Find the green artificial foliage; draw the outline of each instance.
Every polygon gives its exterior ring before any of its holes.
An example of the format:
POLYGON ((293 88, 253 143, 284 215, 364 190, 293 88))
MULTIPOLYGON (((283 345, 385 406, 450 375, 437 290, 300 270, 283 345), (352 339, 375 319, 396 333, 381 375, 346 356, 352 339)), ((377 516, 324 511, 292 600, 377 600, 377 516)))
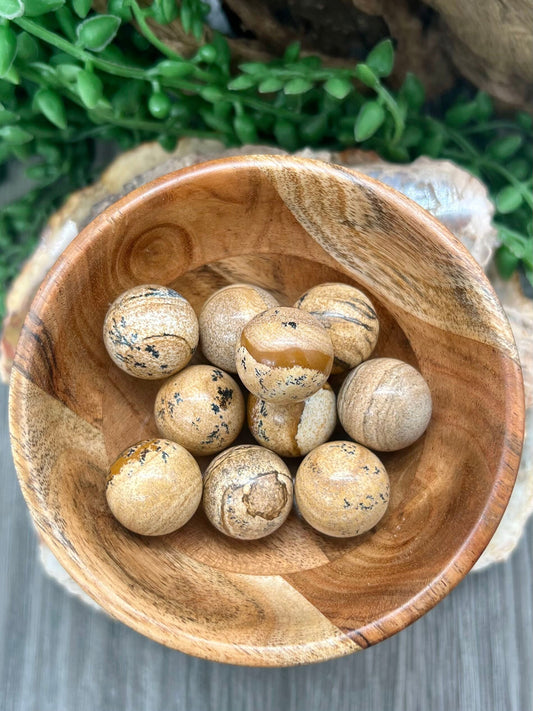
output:
POLYGON ((416 77, 409 73, 400 89, 394 92, 383 82, 393 69, 394 52, 391 40, 381 41, 363 61, 349 68, 325 67, 319 57, 302 55, 298 43, 289 46, 283 56, 267 62, 246 62, 234 68, 226 39, 216 32, 209 43, 203 43, 193 57, 183 58, 153 32, 154 23, 166 24, 178 18, 185 31, 202 41, 209 6, 200 0, 154 0, 147 8, 134 0, 108 0, 105 14, 92 11, 90 0, 2 0, 0 7, 0 172, 8 161, 22 161, 33 184, 25 196, 0 209, 0 301, 3 305, 6 287, 32 249, 47 217, 63 202, 68 194, 94 180, 94 142, 111 140, 124 150, 146 140, 156 140, 169 151, 181 136, 215 138, 229 146, 256 142, 277 145, 291 151, 307 146, 336 150, 356 146, 375 151, 386 160, 406 163, 421 155, 451 159, 485 181, 497 210, 495 222, 502 245, 497 254, 497 265, 505 278, 521 268, 533 284, 532 183, 533 151, 531 115, 521 112, 510 118, 496 118, 489 95, 466 88, 456 90, 445 111, 432 110, 425 100, 424 89, 416 77))

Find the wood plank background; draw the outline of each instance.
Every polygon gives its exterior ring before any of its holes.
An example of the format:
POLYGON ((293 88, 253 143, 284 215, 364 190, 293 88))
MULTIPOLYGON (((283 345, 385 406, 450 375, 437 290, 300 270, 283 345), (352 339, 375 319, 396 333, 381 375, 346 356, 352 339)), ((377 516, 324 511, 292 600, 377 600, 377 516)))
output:
POLYGON ((431 612, 402 633, 365 652, 322 664, 286 669, 249 669, 203 661, 160 646, 73 598, 44 574, 38 562, 36 540, 16 479, 9 446, 7 414, 7 387, 0 386, 0 711, 253 711, 372 711, 533 711, 533 520, 511 561, 470 576, 431 612))

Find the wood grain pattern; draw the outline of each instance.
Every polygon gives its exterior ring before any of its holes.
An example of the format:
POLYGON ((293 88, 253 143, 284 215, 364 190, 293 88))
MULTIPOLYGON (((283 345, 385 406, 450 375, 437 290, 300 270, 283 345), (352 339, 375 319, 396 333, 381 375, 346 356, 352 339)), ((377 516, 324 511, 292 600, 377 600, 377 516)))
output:
POLYGON ((375 643, 405 627, 438 602, 466 574, 491 537, 507 503, 519 461, 523 430, 523 394, 520 370, 510 329, 488 281, 466 252, 436 221, 400 195, 361 175, 316 162, 280 157, 248 157, 210 163, 166 176, 132 193, 100 215, 63 254, 36 296, 19 344, 11 385, 11 418, 14 455, 23 493, 40 532, 66 569, 107 610, 139 631, 170 646, 215 660, 257 665, 287 665, 335 657, 375 643), (381 332, 375 355, 403 356, 420 370, 432 391, 434 415, 425 436, 408 449, 382 456, 391 481, 390 507, 377 530, 348 541, 336 541, 311 531, 293 514, 273 536, 245 549, 241 542, 220 542, 199 513, 180 531, 147 543, 118 526, 104 504, 105 467, 132 441, 155 436, 153 416, 144 408, 152 393, 150 386, 114 372, 100 337, 108 305, 126 288, 153 280, 181 291, 197 311, 206 296, 230 281, 254 281, 280 295, 280 303, 293 303, 303 291, 324 280, 351 283, 368 293, 380 317, 381 332))

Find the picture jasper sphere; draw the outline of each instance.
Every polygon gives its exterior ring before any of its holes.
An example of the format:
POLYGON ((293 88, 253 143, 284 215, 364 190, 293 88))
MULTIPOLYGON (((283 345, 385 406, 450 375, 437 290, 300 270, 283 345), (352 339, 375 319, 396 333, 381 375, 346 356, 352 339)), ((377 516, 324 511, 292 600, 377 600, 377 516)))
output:
POLYGON ((324 534, 335 537, 349 537, 361 534, 369 530, 377 524, 386 512, 389 499, 389 479, 383 464, 375 454, 361 445, 347 441, 333 441, 320 445, 307 455, 298 469, 295 480, 295 497, 299 511, 304 519, 314 528, 324 534))
POLYGON ((257 445, 242 445, 231 448, 220 454, 211 462, 204 475, 203 507, 210 522, 221 532, 231 537, 244 540, 258 539, 271 534, 283 524, 290 512, 293 500, 293 483, 289 470, 281 458, 271 451, 257 445))
POLYGON ((286 403, 304 400, 322 387, 330 374, 333 361, 333 347, 327 331, 319 321, 305 311, 288 307, 277 307, 262 313, 251 320, 242 330, 236 355, 237 371, 246 388, 256 396, 270 402, 286 403))
POLYGON ((311 288, 298 299, 295 306, 306 311, 317 318, 328 331, 334 348, 334 361, 332 373, 340 373, 356 366, 370 356, 376 345, 379 333, 379 322, 371 301, 364 293, 352 286, 341 283, 324 283, 311 288))
POLYGON ((245 410, 244 399, 237 383, 231 376, 220 369, 207 365, 197 365, 188 367, 164 383, 157 394, 154 411, 157 426, 162 436, 177 442, 196 455, 207 455, 219 452, 233 442, 240 432, 244 421, 245 410))
POLYGON ((361 364, 347 375, 339 393, 337 404, 340 422, 351 438, 366 446, 379 451, 393 451, 404 448, 417 440, 425 431, 430 421, 432 410, 432 402, 430 390, 422 376, 414 367, 400 360, 389 358, 376 358, 361 364))
POLYGON ((275 452, 280 456, 291 457, 302 456, 329 439, 335 427, 337 418, 335 393, 327 382, 322 388, 302 402, 283 404, 268 402, 250 394, 248 398, 247 416, 250 432, 259 444, 275 452))
POLYGON ((257 286, 246 284, 232 284, 217 291, 205 302, 199 317, 200 341, 203 354, 211 363, 231 373, 236 373, 235 352, 238 340, 243 328, 253 317, 270 308, 278 305, 277 300, 267 291, 257 286))
POLYGON ((193 515, 197 509, 202 495, 202 478, 199 466, 193 456, 179 444, 163 439, 153 439, 142 441, 127 448, 110 467, 106 485, 106 496, 108 504, 114 516, 123 526, 136 533, 152 536, 168 534, 183 526, 193 515))
POLYGON ((103 332, 105 346, 114 363, 120 368, 129 374, 142 379, 161 379, 173 374, 185 367, 195 352, 199 337, 198 321, 192 306, 185 298, 175 291, 167 287, 155 285, 141 285, 122 293, 113 303, 105 316, 103 332))

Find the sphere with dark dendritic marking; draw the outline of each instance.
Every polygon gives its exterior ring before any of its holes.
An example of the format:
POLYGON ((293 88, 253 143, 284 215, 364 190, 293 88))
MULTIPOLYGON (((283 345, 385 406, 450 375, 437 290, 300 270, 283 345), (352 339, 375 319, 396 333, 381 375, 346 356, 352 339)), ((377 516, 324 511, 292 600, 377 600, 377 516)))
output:
POLYGON ((330 374, 333 361, 333 348, 327 331, 317 319, 304 311, 288 307, 276 307, 263 312, 246 324, 241 333, 236 354, 237 371, 245 387, 257 397, 271 402, 286 403, 303 401, 322 387, 330 374))
POLYGON ((336 374, 352 368, 369 358, 376 345, 379 333, 379 321, 372 303, 368 297, 358 289, 350 285, 341 283, 324 283, 311 288, 300 297, 294 306, 306 311, 316 317, 328 331, 333 345, 335 357, 332 372, 336 374))
POLYGON ((334 537, 349 537, 358 535, 368 531, 378 523, 387 510, 389 498, 389 479, 383 464, 375 454, 361 445, 348 441, 332 441, 321 445, 309 453, 301 463, 295 478, 295 496, 298 509, 303 518, 314 528, 324 534, 334 537))
POLYGON ((115 518, 128 529, 139 534, 152 536, 168 534, 183 526, 193 515, 198 507, 202 494, 202 476, 198 465, 193 456, 178 444, 164 439, 152 439, 139 442, 124 450, 110 468, 106 484, 106 499, 115 518))
POLYGON ((181 370, 189 363, 197 347, 199 336, 198 320, 190 303, 179 293, 167 287, 149 284, 135 287, 121 294, 110 307, 105 318, 103 330, 104 343, 111 358, 116 365, 129 374, 139 378, 148 380, 165 378, 181 370))
POLYGON ((221 453, 211 462, 204 475, 203 508, 210 522, 223 533, 231 537, 244 540, 254 540, 271 534, 281 526, 291 511, 293 499, 293 485, 290 471, 281 458, 271 451, 257 445, 241 445, 229 449, 221 453))
POLYGON ((249 395, 247 411, 249 428, 257 443, 285 457, 295 457, 304 455, 327 440, 331 435, 337 422, 336 398, 331 386, 327 382, 322 388, 302 402, 283 404, 269 402, 258 398, 252 394, 249 395))
POLYGON ((244 423, 245 409, 244 398, 236 381, 227 373, 218 368, 208 365, 195 365, 187 368, 166 381, 161 387, 156 397, 154 410, 157 427, 163 436, 180 444, 196 456, 214 454, 231 445, 240 432, 244 423))

